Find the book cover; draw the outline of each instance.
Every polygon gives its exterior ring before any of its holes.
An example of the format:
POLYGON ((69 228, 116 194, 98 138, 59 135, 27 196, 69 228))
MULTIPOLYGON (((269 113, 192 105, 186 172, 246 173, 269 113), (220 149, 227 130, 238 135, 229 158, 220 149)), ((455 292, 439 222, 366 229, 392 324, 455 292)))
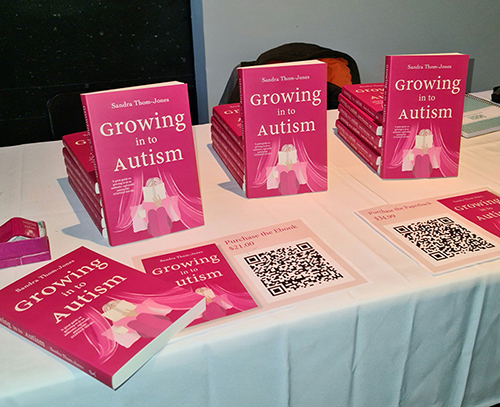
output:
POLYGON ((232 104, 226 104, 222 105, 214 106, 212 111, 213 115, 221 126, 223 127, 225 131, 234 141, 239 147, 243 148, 242 127, 241 120, 240 103, 234 103, 232 104))
MULTIPOLYGON (((468 216, 462 216, 465 212, 459 208, 449 208, 455 205, 467 209, 467 204, 478 209, 482 203, 484 209, 494 202, 487 202, 491 198, 483 193, 474 196, 450 197, 436 197, 401 203, 384 205, 360 211, 356 213, 382 235, 434 275, 440 274, 482 262, 496 259, 500 257, 500 240, 497 234, 491 233, 483 225, 489 224, 469 220, 468 216)), ((475 216, 479 213, 479 209, 471 210, 470 214, 475 216)))
POLYGON ((206 299, 206 310, 190 325, 194 325, 242 312, 256 307, 257 305, 216 244, 213 243, 184 250, 147 258, 142 260, 143 267, 147 274, 160 278, 176 286, 184 288, 206 299))
POLYGON ((372 83, 370 84, 362 84, 344 85, 342 88, 341 93, 359 108, 365 112, 380 125, 382 124, 383 116, 384 83, 372 83))
POLYGON ((455 213, 474 223, 484 229, 500 238, 500 197, 491 191, 487 190, 483 190, 438 200, 439 202, 447 207, 455 213))
MULTIPOLYGON (((369 282, 354 266, 326 244, 301 220, 290 221, 238 233, 197 244, 196 246, 216 245, 252 297, 258 307, 230 316, 225 320, 264 311, 301 300, 315 298, 319 295, 352 288, 369 282)), ((142 255, 132 259, 134 264, 138 269, 144 269, 143 260, 152 257, 164 255, 165 251, 142 255)), ((199 328, 212 324, 223 323, 225 318, 214 321, 206 321, 203 325, 197 324, 199 328)), ((179 248, 187 253, 196 247, 179 248)))
POLYGON ((196 227, 204 224, 188 97, 186 85, 178 82, 166 83, 82 94, 82 101, 88 129, 91 136, 96 168, 110 244, 119 245, 196 227), (149 191, 161 191, 161 195, 143 196, 149 191))
POLYGON ((326 88, 326 64, 319 61, 302 61, 304 62, 263 65, 239 68, 240 96, 245 157, 245 176, 246 194, 248 198, 253 198, 286 195, 327 190, 326 88))
POLYGON ((466 93, 464 104, 464 110, 462 126, 462 136, 465 138, 469 138, 481 135, 500 130, 500 105, 490 101, 466 93))
POLYGON ((79 168, 82 174, 84 174, 97 193, 99 192, 91 146, 91 139, 87 131, 83 132, 79 132, 65 135, 62 138, 63 145, 65 150, 73 159, 76 164, 79 168))
POLYGON ((468 63, 468 55, 458 54, 430 54, 426 55, 395 55, 386 57, 384 96, 383 148, 380 174, 382 178, 413 178, 452 177, 458 175, 461 130, 468 63))
POLYGON ((166 344, 168 340, 204 311, 206 301, 180 287, 172 285, 122 264, 84 247, 80 247, 0 290, 0 323, 114 389, 120 386, 150 358, 166 344))

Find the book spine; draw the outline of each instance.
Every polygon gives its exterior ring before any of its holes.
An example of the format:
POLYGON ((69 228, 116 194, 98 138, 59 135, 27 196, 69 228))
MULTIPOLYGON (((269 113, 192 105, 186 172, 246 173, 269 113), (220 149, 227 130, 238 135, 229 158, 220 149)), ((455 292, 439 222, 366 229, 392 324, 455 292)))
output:
MULTIPOLYGON (((385 60, 384 77, 384 87, 383 110, 383 116, 382 121, 384 132, 383 136, 385 145, 388 145, 387 134, 385 134, 385 129, 388 127, 386 122, 387 118, 388 100, 389 94, 388 90, 390 81, 391 72, 390 65, 391 60, 391 56, 386 56, 385 60)), ((387 150, 383 148, 381 154, 380 171, 380 175, 382 179, 387 177, 386 171, 387 173, 386 160, 387 150)))
POLYGON ((68 178, 68 182, 73 189, 75 193, 85 209, 92 221, 103 237, 106 237, 107 235, 106 229, 104 225, 104 219, 97 214, 95 212, 91 205, 88 201, 86 197, 78 190, 78 186, 74 184, 77 182, 70 178, 68 178))
POLYGON ((2 324, 15 333, 29 340, 42 348, 74 366, 89 375, 95 378, 111 388, 112 386, 112 377, 105 373, 100 369, 89 364, 85 361, 71 353, 69 353, 45 338, 41 338, 30 330, 20 324, 14 322, 3 315, 0 315, 0 323, 2 324))
POLYGON ((66 170, 68 177, 72 177, 72 179, 76 181, 79 189, 88 199, 97 213, 103 213, 101 202, 99 196, 93 191, 89 187, 85 182, 82 175, 71 166, 71 163, 66 163, 66 170))
POLYGON ((72 182, 72 188, 75 189, 75 193, 76 193, 83 197, 88 204, 90 209, 91 209, 93 214, 102 219, 103 219, 103 213, 102 209, 97 201, 96 202, 95 196, 90 195, 75 172, 69 168, 67 168, 68 180, 72 182))
POLYGON ((346 98, 340 93, 339 98, 340 104, 348 111, 360 122, 376 134, 380 136, 382 135, 382 126, 374 121, 374 120, 346 98))
MULTIPOLYGON (((82 174, 85 174, 89 181, 93 186, 97 194, 99 191, 95 170, 91 171, 86 170, 84 166, 81 162, 79 158, 73 151, 70 145, 63 140, 63 147, 64 145, 63 153, 65 149, 67 154, 71 157, 78 167, 82 174)), ((89 160, 93 160, 89 156, 89 160)))
POLYGON ((370 105, 365 103, 361 100, 353 93, 347 88, 342 88, 342 93, 346 98, 363 111, 367 114, 374 120, 381 123, 382 121, 382 114, 374 109, 370 105))
POLYGON ((368 145, 358 138, 351 132, 337 119, 336 126, 338 135, 356 152, 359 157, 373 169, 378 173, 380 162, 380 156, 373 151, 368 145))
POLYGON ((242 167, 244 166, 244 160, 243 149, 234 143, 234 142, 227 134, 217 122, 216 120, 212 120, 212 125, 211 132, 212 136, 215 134, 231 149, 234 155, 238 162, 240 162, 242 167))
POLYGON ((224 130, 231 138, 240 148, 243 148, 243 142, 242 135, 240 134, 235 134, 234 130, 227 123, 221 115, 216 111, 215 110, 211 118, 215 118, 220 125, 224 130))
POLYGON ((382 145, 382 138, 373 133, 361 123, 356 120, 349 112, 340 105, 339 106, 339 120, 344 124, 354 133, 360 138, 364 141, 373 149, 380 154, 382 145))
MULTIPOLYGON (((87 100, 85 95, 81 95, 82 106, 86 125, 91 141, 92 139, 92 128, 90 122, 89 114, 88 113, 87 100)), ((96 189, 97 194, 102 188, 99 176, 98 168, 97 167, 97 163, 94 158, 93 161, 95 172, 96 180, 97 182, 96 189)), ((90 143, 91 148, 92 156, 95 157, 93 142, 90 143)), ((101 202, 105 214, 106 212, 105 207, 105 202, 101 202)), ((106 224, 109 224, 106 218, 105 220, 106 224)), ((113 245, 111 241, 110 240, 110 244, 113 245)))
POLYGON ((71 158, 65 156, 64 161, 67 174, 69 169, 79 181, 79 185, 80 183, 83 190, 84 189, 87 194, 91 197, 93 202, 95 202, 96 207, 99 211, 102 210, 102 207, 100 194, 97 194, 92 184, 89 183, 87 178, 81 172, 74 162, 71 158))
POLYGON ((221 148, 216 140, 212 145, 215 151, 229 172, 233 177, 239 186, 243 189, 243 184, 244 182, 240 172, 236 169, 236 165, 235 165, 224 151, 222 147, 221 148))

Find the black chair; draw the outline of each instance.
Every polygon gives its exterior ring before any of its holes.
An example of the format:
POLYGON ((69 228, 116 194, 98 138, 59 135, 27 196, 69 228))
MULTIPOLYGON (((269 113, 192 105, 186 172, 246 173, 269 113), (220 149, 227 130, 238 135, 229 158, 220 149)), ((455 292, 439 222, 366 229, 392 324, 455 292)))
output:
POLYGON ((74 133, 86 130, 86 126, 79 92, 70 92, 68 93, 61 93, 56 95, 50 99, 47 105, 51 129, 54 140, 60 140, 63 135, 74 133))

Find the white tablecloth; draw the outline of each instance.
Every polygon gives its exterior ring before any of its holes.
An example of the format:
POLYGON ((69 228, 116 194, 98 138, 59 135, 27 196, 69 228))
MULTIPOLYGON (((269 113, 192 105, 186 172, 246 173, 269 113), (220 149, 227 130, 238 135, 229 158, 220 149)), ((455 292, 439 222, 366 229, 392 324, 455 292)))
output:
MULTIPOLYGON (((370 406, 487 406, 500 402, 500 261, 488 262, 434 277, 387 241, 355 215, 354 211, 386 203, 394 203, 441 195, 451 195, 486 186, 500 193, 500 132, 463 141, 459 177, 446 179, 383 181, 358 159, 335 135, 333 130, 336 110, 329 113, 329 192, 275 198, 247 200, 220 164, 211 147, 209 124, 194 129, 206 226, 163 237, 112 248, 101 237, 68 184, 59 142, 0 148, 0 224, 15 216, 46 221, 53 259, 83 245, 130 265, 134 256, 189 245, 228 235, 300 218, 327 244, 368 277, 373 283, 345 291, 329 294, 177 337, 120 388, 114 391, 3 327, 0 331, 0 406, 253 406, 370 406)), ((0 289, 38 267, 41 263, 0 270, 0 289)))

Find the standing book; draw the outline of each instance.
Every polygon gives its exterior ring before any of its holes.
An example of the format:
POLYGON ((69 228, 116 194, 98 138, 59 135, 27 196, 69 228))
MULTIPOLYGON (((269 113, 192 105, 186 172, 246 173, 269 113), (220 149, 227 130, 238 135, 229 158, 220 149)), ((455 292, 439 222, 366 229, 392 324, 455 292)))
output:
POLYGON ((286 195, 327 190, 327 146, 326 123, 326 64, 319 61, 301 61, 239 68, 239 78, 242 125, 245 155, 245 186, 247 198, 253 198, 286 195))
POLYGON ((383 146, 380 174, 382 178, 413 178, 452 177, 458 175, 460 142, 468 61, 468 55, 452 53, 448 54, 404 55, 386 56, 384 92, 383 146))
POLYGON ((186 85, 177 81, 158 84, 90 93, 81 96, 88 130, 91 136, 97 176, 101 193, 110 246, 119 245, 196 227, 204 224, 188 97, 186 85))
POLYGON ((81 247, 46 265, 4 288, 0 292, 0 323, 114 389, 121 385, 157 352, 177 333, 202 313, 205 308, 205 300, 182 288, 154 278, 83 247, 81 247))

